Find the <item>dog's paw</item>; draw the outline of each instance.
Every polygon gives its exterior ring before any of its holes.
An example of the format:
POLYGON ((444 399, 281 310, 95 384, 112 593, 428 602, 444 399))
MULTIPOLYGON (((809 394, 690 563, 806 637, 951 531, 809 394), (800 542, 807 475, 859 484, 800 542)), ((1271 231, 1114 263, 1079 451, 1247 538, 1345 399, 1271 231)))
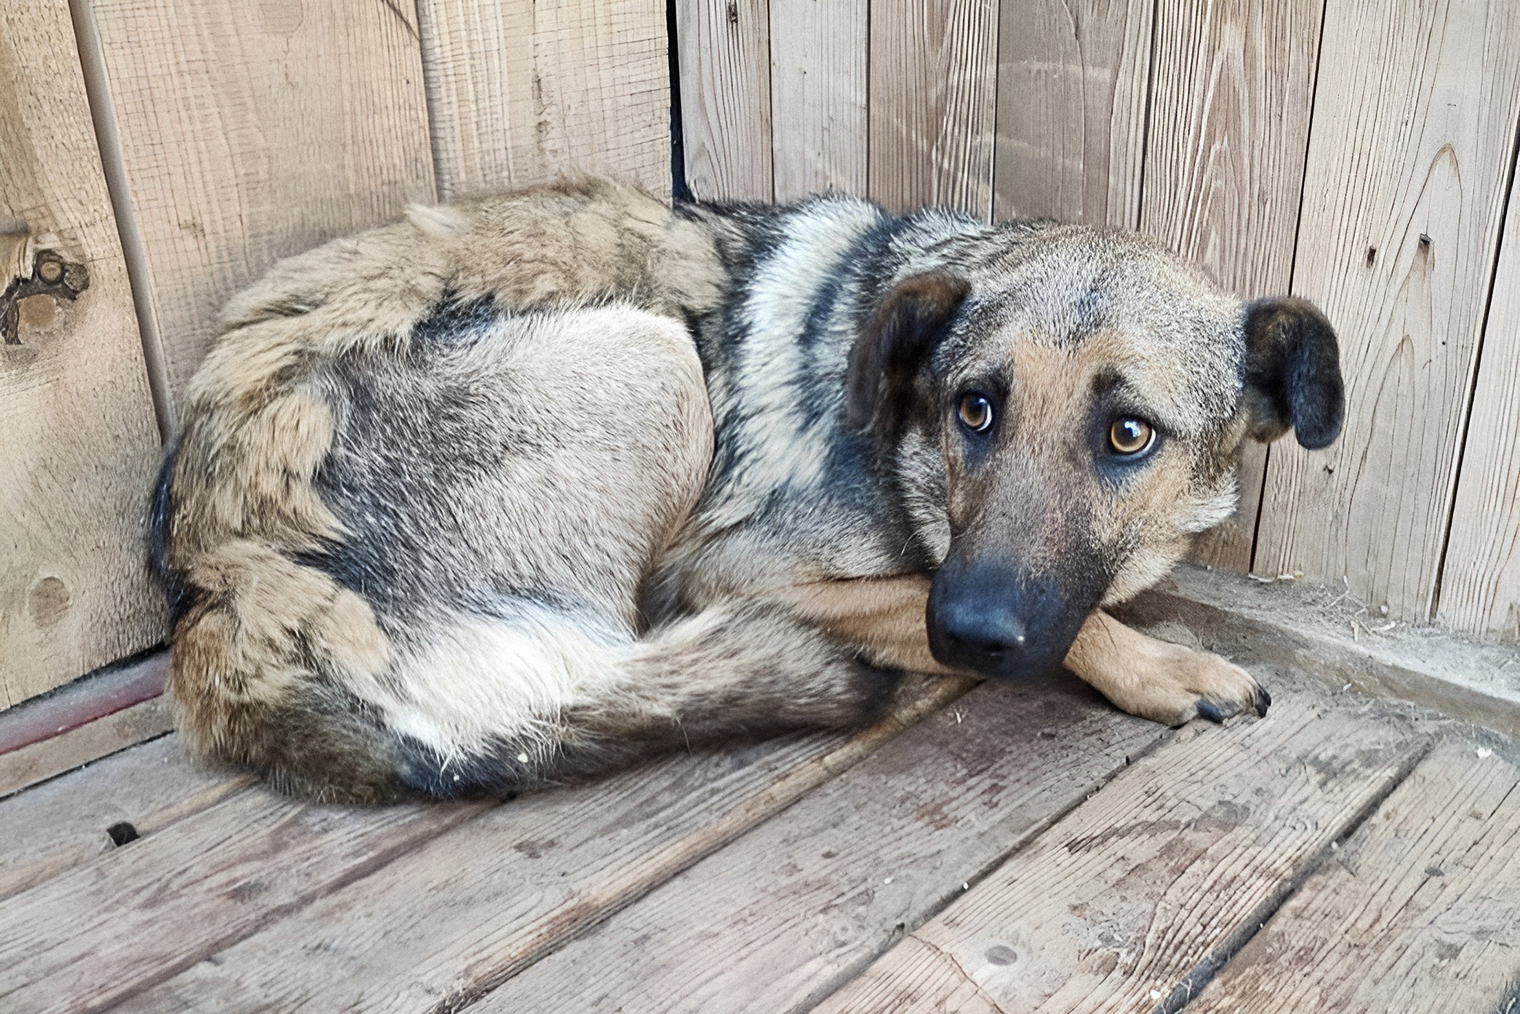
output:
POLYGON ((1132 651, 1103 658, 1103 664, 1081 674, 1084 678, 1125 712, 1177 727, 1199 716, 1218 723, 1237 715, 1252 713, 1264 717, 1272 699, 1247 671, 1218 656, 1146 637, 1132 645, 1132 651))
POLYGON ((1236 715, 1251 714, 1264 717, 1271 702, 1270 696, 1248 672, 1219 656, 1175 645, 1167 645, 1142 662, 1131 688, 1134 701, 1119 704, 1127 711, 1174 727, 1198 717, 1218 723, 1236 715))

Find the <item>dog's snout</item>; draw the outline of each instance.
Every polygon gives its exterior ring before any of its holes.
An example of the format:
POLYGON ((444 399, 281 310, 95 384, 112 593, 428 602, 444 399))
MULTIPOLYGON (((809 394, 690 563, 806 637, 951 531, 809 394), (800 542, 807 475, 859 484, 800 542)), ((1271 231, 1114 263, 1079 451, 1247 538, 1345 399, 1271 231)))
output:
POLYGON ((1087 610, 1072 602, 1055 580, 1024 575, 1005 567, 987 563, 964 564, 951 560, 937 573, 929 599, 927 621, 931 651, 938 661, 954 668, 997 677, 1038 676, 1060 665, 1087 610))
POLYGON ((1028 636, 1023 622, 1004 608, 987 608, 985 604, 961 598, 943 606, 938 617, 939 638, 947 655, 964 660, 957 666, 980 671, 1001 667, 1024 651, 1028 644, 1028 636))

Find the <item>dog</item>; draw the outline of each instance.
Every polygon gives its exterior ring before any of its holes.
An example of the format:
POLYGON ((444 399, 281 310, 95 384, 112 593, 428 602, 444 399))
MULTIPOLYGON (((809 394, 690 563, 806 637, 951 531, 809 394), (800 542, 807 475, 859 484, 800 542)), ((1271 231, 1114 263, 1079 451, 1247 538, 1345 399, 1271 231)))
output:
POLYGON ((313 799, 363 803, 501 793, 606 770, 651 752, 802 727, 850 727, 878 715, 904 670, 1013 678, 1066 665, 1124 710, 1169 724, 1265 712, 1270 698, 1247 673, 1221 658, 1157 641, 1121 625, 1103 610, 1151 585, 1237 503, 1236 458, 1242 443, 1294 433, 1304 447, 1326 447, 1340 431, 1344 397, 1334 330, 1311 304, 1287 297, 1241 304, 1176 255, 1137 235, 1038 220, 989 225, 944 209, 896 215, 851 196, 818 196, 790 205, 663 203, 633 189, 592 179, 434 208, 283 261, 225 308, 221 337, 187 388, 181 430, 165 459, 153 502, 154 562, 174 623, 169 691, 184 740, 199 758, 256 769, 276 788, 313 799))

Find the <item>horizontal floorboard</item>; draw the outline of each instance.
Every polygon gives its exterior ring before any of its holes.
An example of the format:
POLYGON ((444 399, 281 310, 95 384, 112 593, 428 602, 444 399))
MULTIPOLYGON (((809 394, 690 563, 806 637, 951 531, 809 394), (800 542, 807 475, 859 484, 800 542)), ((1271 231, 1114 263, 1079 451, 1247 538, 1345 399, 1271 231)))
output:
POLYGON ((0 899, 18 893, 59 872, 115 848, 106 829, 121 823, 130 823, 138 836, 146 837, 191 814, 207 808, 250 782, 250 776, 199 769, 181 755, 178 738, 171 735, 128 749, 73 772, 0 801, 0 827, 4 828, 4 845, 0 849, 0 899))
POLYGON ((1065 675, 1036 686, 985 684, 762 827, 714 854, 590 934, 542 961, 470 1009, 471 1014, 534 1014, 584 1010, 659 1013, 805 1010, 869 963, 907 929, 916 928, 978 876, 1169 733, 1165 727, 1120 713, 1071 677, 1065 675))
POLYGON ((309 806, 252 787, 152 835, 77 866, 0 903, 0 1008, 11 1014, 81 1014, 101 1010, 341 884, 355 878, 480 811, 483 804, 412 805, 366 810, 309 806))
POLYGON ((789 737, 731 751, 670 759, 586 786, 524 796, 489 812, 395 862, 130 1000, 121 1011, 269 1012, 455 1010, 868 755, 911 723, 965 690, 963 680, 932 680, 906 698, 893 717, 862 733, 789 737))
POLYGON ((1300 693, 1277 704, 1267 718, 1224 728, 1192 726, 1143 758, 816 1009, 822 1014, 923 1011, 1003 1012, 1173 1009, 1267 918, 1325 849, 1354 825, 1394 786, 1427 746, 1424 738, 1372 708, 1332 704, 1314 694, 1300 693))
POLYGON ((1280 910, 1187 1010, 1188 1014, 1296 1014, 1303 1011, 1367 1014, 1499 1010, 1506 991, 1520 981, 1520 769, 1469 744, 1439 746, 1280 910))

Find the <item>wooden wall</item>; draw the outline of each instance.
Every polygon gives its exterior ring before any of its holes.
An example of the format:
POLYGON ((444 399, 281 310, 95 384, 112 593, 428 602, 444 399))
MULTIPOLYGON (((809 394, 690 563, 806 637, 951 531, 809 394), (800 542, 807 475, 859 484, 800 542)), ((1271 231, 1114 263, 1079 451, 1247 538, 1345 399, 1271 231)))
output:
MULTIPOLYGON (((1145 230, 1198 259, 1242 296, 1291 291, 1321 302, 1341 328, 1351 409, 1346 437, 1331 451, 1310 455, 1287 443, 1245 455, 1242 514, 1199 547, 1204 559, 1267 576, 1302 571, 1402 620, 1441 619, 1463 629, 1520 639, 1520 211, 1514 185, 1520 112, 1520 6, 1498 0, 675 0, 686 176, 696 195, 783 199, 830 188, 866 194, 895 209, 941 202, 989 219, 1042 214, 1145 230)), ((610 173, 668 193, 670 96, 665 4, 656 0, 419 0, 374 4, 192 0, 42 0, 0 6, 0 323, 0 412, 6 435, 0 458, 0 708, 161 641, 165 619, 143 567, 147 489, 178 395, 214 335, 217 306, 279 257, 397 214, 407 201, 466 196, 577 171, 610 173)))
POLYGON ((1347 591, 1380 622, 1440 619, 1469 632, 1520 640, 1520 199, 1514 184, 1520 120, 1520 6, 1509 0, 780 0, 677 0, 688 185, 701 197, 785 197, 830 186, 871 196, 894 208, 946 202, 993 221, 1020 215, 1052 216, 1146 231, 1198 261, 1242 297, 1291 292, 1320 302, 1340 330, 1349 404, 1347 431, 1328 452, 1307 453, 1289 441, 1245 452, 1239 516, 1199 544, 1201 559, 1267 577, 1294 574, 1347 591))
POLYGON ((281 0, 229 4, 218 0, 30 0, 0 5, 0 287, 37 285, 38 256, 82 268, 89 286, 77 295, 53 286, 17 301, 15 336, 0 341, 0 709, 162 641, 166 617, 145 569, 147 499, 164 432, 172 429, 176 400, 214 336, 218 306, 277 259, 352 230, 394 218, 406 204, 545 181, 564 171, 607 172, 668 195, 670 95, 663 0, 423 0, 366 4, 281 0))

